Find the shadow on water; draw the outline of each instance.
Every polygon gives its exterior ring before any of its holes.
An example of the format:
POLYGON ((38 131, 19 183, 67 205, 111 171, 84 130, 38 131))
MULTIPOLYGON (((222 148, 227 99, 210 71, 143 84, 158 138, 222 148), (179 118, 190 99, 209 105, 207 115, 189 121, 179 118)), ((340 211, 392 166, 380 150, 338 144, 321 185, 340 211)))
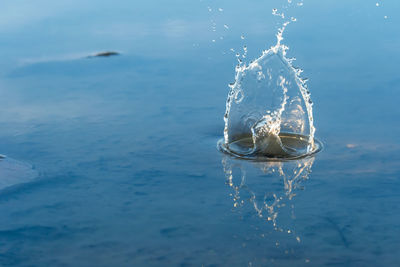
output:
POLYGON ((120 55, 120 53, 113 51, 107 51, 105 52, 100 52, 93 55, 88 56, 87 58, 102 57, 107 57, 116 56, 120 55))

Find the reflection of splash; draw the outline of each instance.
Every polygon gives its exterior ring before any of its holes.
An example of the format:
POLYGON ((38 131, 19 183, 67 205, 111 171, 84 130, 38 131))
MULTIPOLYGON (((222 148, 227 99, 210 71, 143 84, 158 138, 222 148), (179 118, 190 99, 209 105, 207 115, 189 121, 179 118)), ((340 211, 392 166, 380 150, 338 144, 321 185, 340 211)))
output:
MULTIPOLYGON (((308 179, 314 161, 313 157, 304 158, 296 161, 280 162, 253 162, 236 160, 224 155, 222 162, 226 178, 226 182, 233 190, 232 196, 235 210, 242 210, 251 207, 251 210, 260 218, 271 224, 276 231, 283 231, 293 235, 295 233, 288 224, 295 218, 294 211, 294 199, 299 189, 303 189, 303 182, 308 179), (284 220, 289 216, 289 221, 284 220)), ((295 238, 300 242, 300 237, 295 238)))

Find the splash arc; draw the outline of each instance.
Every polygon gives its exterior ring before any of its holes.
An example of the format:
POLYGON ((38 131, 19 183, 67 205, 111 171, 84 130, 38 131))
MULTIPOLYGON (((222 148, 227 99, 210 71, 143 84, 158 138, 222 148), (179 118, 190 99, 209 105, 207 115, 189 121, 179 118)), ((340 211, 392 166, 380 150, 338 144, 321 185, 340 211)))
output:
POLYGON ((224 139, 218 142, 218 146, 222 151, 240 158, 262 160, 270 160, 295 159, 311 155, 319 151, 322 147, 321 143, 314 138, 315 130, 313 116, 313 103, 305 80, 301 76, 302 70, 293 66, 294 59, 287 58, 288 47, 282 44, 284 29, 290 23, 284 23, 277 35, 277 44, 269 49, 264 51, 261 56, 249 64, 239 64, 236 68, 235 82, 231 84, 226 103, 226 111, 224 117, 225 124, 224 131, 224 139))

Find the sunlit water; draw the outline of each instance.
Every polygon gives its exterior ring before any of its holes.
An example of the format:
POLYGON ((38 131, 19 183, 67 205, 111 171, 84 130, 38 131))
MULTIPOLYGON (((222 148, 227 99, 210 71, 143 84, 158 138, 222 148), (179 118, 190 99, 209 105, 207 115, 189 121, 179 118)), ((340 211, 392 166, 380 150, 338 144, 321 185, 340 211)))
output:
POLYGON ((278 43, 270 49, 263 52, 262 56, 248 65, 238 65, 236 71, 236 81, 231 87, 226 104, 224 142, 221 146, 224 150, 240 156, 256 158, 262 156, 273 158, 295 158, 311 154, 320 148, 320 144, 314 141, 315 128, 313 123, 312 102, 304 80, 300 78, 301 70, 293 67, 290 60, 286 56, 287 47, 281 44, 283 28, 278 35, 278 43))
MULTIPOLYGON (((284 32, 289 23, 297 20, 293 17, 288 21, 284 22, 276 35, 277 43, 269 49, 262 52, 260 57, 252 61, 248 65, 239 58, 239 63, 236 68, 235 82, 230 85, 230 91, 226 102, 224 140, 219 142, 220 149, 229 154, 248 159, 294 159, 310 155, 321 149, 321 144, 314 140, 315 131, 311 96, 306 84, 306 80, 301 77, 302 70, 293 66, 294 58, 287 58, 288 47, 282 43, 284 32)), ((272 13, 284 19, 285 15, 274 8, 272 13)), ((248 47, 244 47, 245 57, 248 47)))
MULTIPOLYGON (((280 17, 269 14, 282 3, 268 1, 228 2, 194 1, 171 1, 160 9, 160 2, 121 1, 117 3, 39 0, 34 3, 21 0, 0 2, 0 56, 0 153, 8 156, 0 162, 0 179, 4 182, 0 192, 0 266, 398 266, 400 237, 398 205, 400 198, 400 134, 398 100, 400 96, 398 71, 400 35, 396 34, 400 22, 398 18, 399 2, 387 2, 347 1, 309 1, 292 12, 298 21, 286 27, 282 44, 288 45, 286 58, 297 57, 293 64, 302 67, 312 95, 316 137, 324 142, 324 150, 312 157, 286 161, 244 161, 219 152, 214 145, 223 137, 225 105, 229 82, 234 82, 237 52, 247 45, 246 65, 261 56, 263 50, 276 44, 276 34, 281 25, 280 17), (109 57, 90 57, 107 51, 120 53, 109 57), (216 24, 214 33, 210 15, 216 24)), ((279 104, 283 89, 276 85, 279 104)), ((249 146, 253 147, 252 136, 248 136, 249 146)))

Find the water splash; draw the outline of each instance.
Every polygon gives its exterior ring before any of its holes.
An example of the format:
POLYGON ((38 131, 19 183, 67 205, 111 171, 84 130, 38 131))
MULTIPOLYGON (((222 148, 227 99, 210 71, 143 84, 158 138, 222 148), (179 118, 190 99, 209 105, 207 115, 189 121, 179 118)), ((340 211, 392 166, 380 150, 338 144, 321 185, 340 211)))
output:
POLYGON ((315 129, 313 119, 312 102, 306 82, 301 76, 302 70, 294 67, 292 63, 296 59, 286 58, 288 47, 282 43, 284 30, 291 21, 286 21, 278 31, 276 45, 267 50, 263 51, 262 55, 248 65, 240 61, 236 68, 235 82, 230 85, 230 90, 226 103, 226 112, 224 116, 225 125, 224 132, 224 140, 219 142, 219 146, 223 151, 235 156, 250 159, 292 159, 309 155, 319 150, 322 145, 314 139, 315 129))

